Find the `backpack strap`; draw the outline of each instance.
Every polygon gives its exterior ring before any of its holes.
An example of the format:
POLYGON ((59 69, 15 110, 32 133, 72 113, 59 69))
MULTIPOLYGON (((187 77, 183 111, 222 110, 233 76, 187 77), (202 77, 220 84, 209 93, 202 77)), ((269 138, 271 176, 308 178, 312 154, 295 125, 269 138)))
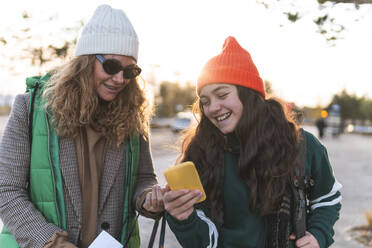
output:
POLYGON ((306 135, 304 130, 300 127, 300 137, 299 148, 300 152, 299 156, 300 158, 300 162, 299 167, 295 168, 295 172, 292 180, 293 204, 293 210, 292 212, 294 232, 296 239, 298 239, 304 236, 306 232, 306 216, 308 212, 308 195, 309 189, 314 183, 310 175, 306 175, 306 154, 307 150, 306 143, 306 135))
POLYGON ((305 168, 306 164, 306 155, 307 149, 306 140, 306 136, 305 132, 303 128, 301 128, 299 129, 300 135, 300 155, 301 171, 301 175, 304 175, 305 168))
MULTIPOLYGON (((166 219, 164 215, 162 217, 160 234, 159 239, 159 248, 164 248, 165 237, 166 219)), ((148 246, 148 248, 153 248, 154 243, 158 228, 160 220, 161 219, 156 219, 154 223, 148 246)))
POLYGON ((308 198, 309 190, 313 185, 314 187, 314 181, 311 177, 309 170, 307 170, 306 165, 306 153, 307 155, 306 135, 304 129, 300 128, 300 133, 301 137, 300 144, 300 156, 301 170, 301 174, 299 174, 302 178, 303 176, 303 186, 305 190, 306 197, 308 198))

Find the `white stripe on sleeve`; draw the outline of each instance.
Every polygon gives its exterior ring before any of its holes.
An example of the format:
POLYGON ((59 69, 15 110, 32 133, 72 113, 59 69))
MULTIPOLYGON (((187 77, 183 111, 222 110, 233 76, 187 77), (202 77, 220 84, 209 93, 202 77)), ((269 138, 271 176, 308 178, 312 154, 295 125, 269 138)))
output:
POLYGON ((317 203, 324 199, 332 196, 336 194, 342 187, 342 186, 336 179, 335 182, 333 186, 331 191, 327 194, 320 197, 309 202, 312 204, 317 203))
POLYGON ((201 210, 196 210, 196 212, 199 218, 205 222, 206 222, 209 228, 209 232, 210 242, 209 246, 206 247, 208 248, 217 248, 218 238, 218 233, 217 229, 215 225, 209 218, 205 216, 205 213, 201 210), (214 237, 214 242, 211 241, 213 241, 212 238, 212 234, 214 237), (213 247, 212 244, 212 242, 213 243, 213 247))
POLYGON ((334 199, 334 200, 327 202, 323 202, 312 205, 311 206, 311 210, 313 210, 320 207, 327 206, 331 206, 336 204, 340 202, 341 202, 342 198, 342 196, 338 196, 340 197, 334 199))

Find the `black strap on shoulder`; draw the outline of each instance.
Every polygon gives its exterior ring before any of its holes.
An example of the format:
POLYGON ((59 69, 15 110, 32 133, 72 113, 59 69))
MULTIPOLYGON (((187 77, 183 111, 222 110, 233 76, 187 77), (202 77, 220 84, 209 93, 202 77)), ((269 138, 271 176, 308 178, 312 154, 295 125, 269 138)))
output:
POLYGON ((292 180, 293 184, 293 213, 292 211, 294 232, 296 239, 298 239, 304 236, 306 232, 306 226, 307 204, 306 193, 307 189, 305 177, 306 155, 306 136, 304 131, 301 127, 300 132, 300 140, 299 144, 300 154, 299 153, 300 158, 300 162, 299 166, 295 168, 295 173, 292 180))
POLYGON ((306 166, 306 153, 307 155, 306 135, 304 129, 300 128, 300 158, 301 168, 301 172, 299 175, 303 177, 304 183, 304 187, 306 195, 308 195, 310 187, 314 186, 314 181, 309 173, 307 173, 306 166))
POLYGON ((306 162, 306 154, 307 150, 306 141, 306 136, 305 132, 303 128, 301 128, 299 129, 300 135, 300 160, 302 172, 301 175, 305 175, 304 174, 306 162))

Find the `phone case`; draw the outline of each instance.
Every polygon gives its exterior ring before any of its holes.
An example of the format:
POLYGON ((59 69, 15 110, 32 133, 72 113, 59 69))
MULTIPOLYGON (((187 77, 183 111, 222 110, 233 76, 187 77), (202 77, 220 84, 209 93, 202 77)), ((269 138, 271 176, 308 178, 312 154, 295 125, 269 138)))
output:
POLYGON ((206 195, 199 176, 197 171, 193 162, 189 161, 188 162, 184 162, 168 168, 165 170, 164 174, 168 184, 171 190, 180 190, 184 189, 193 190, 200 190, 203 194, 202 198, 197 202, 201 202, 206 199, 206 195))

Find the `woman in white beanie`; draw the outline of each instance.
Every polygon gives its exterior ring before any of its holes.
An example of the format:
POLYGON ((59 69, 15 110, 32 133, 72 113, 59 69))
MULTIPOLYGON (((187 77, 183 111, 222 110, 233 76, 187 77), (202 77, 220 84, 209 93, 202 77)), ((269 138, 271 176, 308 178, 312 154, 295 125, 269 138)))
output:
POLYGON ((26 247, 31 248, 50 247, 88 247, 103 229, 125 246, 140 247, 138 224, 136 211, 148 217, 157 218, 163 210, 163 206, 149 148, 148 117, 147 102, 143 91, 138 84, 137 77, 142 70, 137 66, 138 48, 138 39, 131 23, 122 10, 114 9, 107 5, 100 5, 83 30, 76 47, 76 58, 46 76, 27 78, 27 93, 17 96, 0 145, 0 217, 5 225, 0 238, 0 247, 26 247))

